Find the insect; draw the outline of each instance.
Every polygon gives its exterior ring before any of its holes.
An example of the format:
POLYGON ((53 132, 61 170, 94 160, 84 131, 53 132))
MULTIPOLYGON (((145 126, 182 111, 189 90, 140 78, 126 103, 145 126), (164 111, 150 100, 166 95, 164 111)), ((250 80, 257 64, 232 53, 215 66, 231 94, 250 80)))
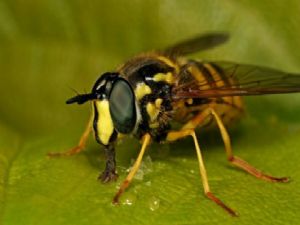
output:
POLYGON ((207 175, 196 134, 195 129, 200 129, 213 123, 219 129, 223 140, 228 161, 233 165, 260 179, 273 182, 288 182, 288 177, 279 178, 267 175, 252 166, 247 162, 233 154, 229 135, 225 126, 234 120, 240 117, 244 110, 241 96, 300 92, 300 75, 282 72, 268 68, 227 62, 213 62, 188 59, 184 57, 189 54, 209 49, 224 43, 228 40, 228 35, 223 33, 210 33, 174 45, 163 50, 154 51, 138 55, 130 59, 113 72, 108 72, 101 75, 94 85, 90 93, 86 94, 80 94, 68 100, 66 104, 92 102, 93 114, 77 146, 65 152, 59 153, 49 153, 49 156, 69 156, 80 152, 84 147, 89 133, 93 130, 97 142, 103 146, 106 154, 106 166, 99 178, 104 183, 116 180, 118 176, 116 169, 115 150, 115 144, 120 136, 131 135, 141 140, 142 146, 135 163, 113 199, 113 203, 118 203, 121 195, 127 189, 139 167, 146 149, 151 142, 172 142, 189 136, 193 139, 199 165, 200 173, 205 195, 233 216, 238 214, 213 194, 210 189, 207 175), (176 130, 171 129, 173 122, 182 124, 180 129, 176 130))

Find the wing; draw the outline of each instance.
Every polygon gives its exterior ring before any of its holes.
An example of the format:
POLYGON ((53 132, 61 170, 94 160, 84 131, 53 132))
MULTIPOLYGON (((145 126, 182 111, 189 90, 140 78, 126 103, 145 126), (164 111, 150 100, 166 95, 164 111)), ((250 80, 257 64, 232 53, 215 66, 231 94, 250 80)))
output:
POLYGON ((199 72, 203 74, 203 78, 209 76, 214 79, 205 79, 201 82, 183 82, 174 88, 174 99, 191 98, 206 98, 230 96, 242 96, 255 95, 276 94, 300 92, 300 74, 288 73, 268 68, 250 65, 244 65, 226 62, 198 62, 198 65, 202 68, 210 68, 199 72))
POLYGON ((224 43, 229 40, 229 35, 225 33, 209 33, 204 35, 200 36, 181 42, 169 47, 162 51, 161 52, 167 55, 176 56, 189 54, 205 50, 215 47, 224 43))

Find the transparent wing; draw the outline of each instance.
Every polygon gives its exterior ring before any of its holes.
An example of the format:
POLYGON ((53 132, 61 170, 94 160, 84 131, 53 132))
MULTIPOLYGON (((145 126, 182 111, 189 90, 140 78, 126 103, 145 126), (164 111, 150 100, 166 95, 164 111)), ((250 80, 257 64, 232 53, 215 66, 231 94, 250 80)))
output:
POLYGON ((202 62, 198 64, 203 66, 204 69, 206 65, 210 65, 214 72, 206 70, 206 75, 202 70, 203 77, 207 76, 214 77, 214 79, 204 79, 204 81, 198 83, 194 81, 190 82, 181 82, 174 90, 174 99, 189 98, 208 98, 213 97, 236 96, 258 95, 300 92, 300 74, 296 74, 284 72, 268 68, 250 65, 244 65, 227 62, 208 62, 206 63, 202 62))
POLYGON ((185 55, 205 50, 215 47, 224 43, 229 40, 229 35, 225 33, 209 33, 204 35, 196 37, 192 39, 186 40, 182 42, 176 44, 167 48, 162 51, 164 54, 172 56, 185 55))

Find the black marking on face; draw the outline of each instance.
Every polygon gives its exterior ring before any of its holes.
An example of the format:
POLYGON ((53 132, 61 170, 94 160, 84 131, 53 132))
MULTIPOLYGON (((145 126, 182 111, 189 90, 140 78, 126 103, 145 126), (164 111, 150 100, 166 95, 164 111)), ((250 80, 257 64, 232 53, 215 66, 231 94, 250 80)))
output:
POLYGON ((93 127, 95 134, 95 138, 98 143, 102 144, 99 138, 99 137, 98 133, 99 135, 97 124, 99 117, 99 113, 98 113, 96 105, 95 104, 97 103, 93 103, 94 112, 94 116, 93 127))
POLYGON ((104 100, 102 99, 107 99, 111 91, 113 84, 114 81, 118 79, 119 75, 118 73, 113 73, 109 72, 104 74, 97 80, 92 89, 92 94, 93 94, 95 99, 104 100))

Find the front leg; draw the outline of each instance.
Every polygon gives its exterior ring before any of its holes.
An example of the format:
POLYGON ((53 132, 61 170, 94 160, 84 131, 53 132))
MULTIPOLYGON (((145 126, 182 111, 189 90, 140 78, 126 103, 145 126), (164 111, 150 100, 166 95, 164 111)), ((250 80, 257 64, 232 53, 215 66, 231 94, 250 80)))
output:
POLYGON ((106 159, 106 165, 104 170, 98 179, 102 181, 102 183, 107 183, 111 181, 116 181, 118 177, 118 175, 116 172, 116 167, 115 152, 114 143, 109 143, 111 144, 105 145, 104 151, 105 149, 106 159))
POLYGON ((84 149, 90 133, 91 133, 92 129, 93 115, 91 115, 89 119, 89 121, 83 133, 80 138, 79 143, 74 147, 66 151, 62 152, 49 152, 47 155, 52 158, 56 157, 67 156, 71 156, 79 153, 84 149))
POLYGON ((134 176, 138 170, 141 164, 143 156, 148 145, 150 144, 151 138, 150 134, 146 133, 142 138, 142 143, 143 141, 142 147, 136 160, 134 164, 126 178, 121 185, 118 191, 115 195, 113 199, 113 204, 119 204, 119 199, 120 197, 128 187, 130 184, 134 176))

